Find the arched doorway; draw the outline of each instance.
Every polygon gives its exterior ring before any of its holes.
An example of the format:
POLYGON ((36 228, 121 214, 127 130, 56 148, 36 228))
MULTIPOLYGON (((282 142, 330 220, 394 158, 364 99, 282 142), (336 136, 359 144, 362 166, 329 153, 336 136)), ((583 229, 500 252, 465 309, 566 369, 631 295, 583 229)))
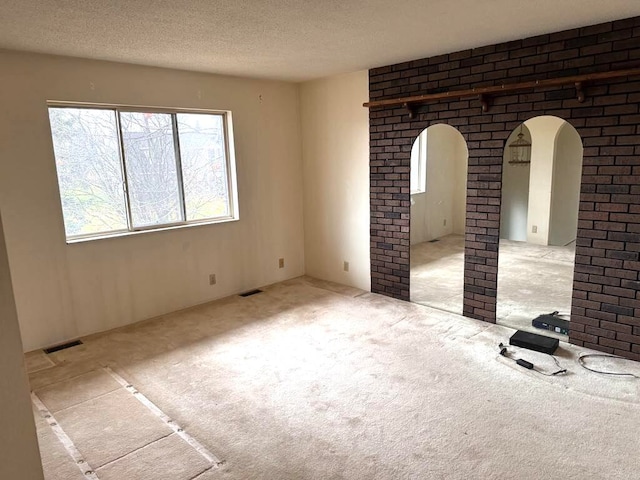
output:
POLYGON ((466 192, 468 153, 466 141, 458 130, 446 124, 436 124, 425 129, 416 137, 412 149, 411 174, 411 254, 410 299, 414 302, 461 314, 463 309, 464 260, 464 240, 466 213, 466 192))
POLYGON ((503 179, 497 299, 497 323, 511 327, 566 339, 570 317, 581 180, 583 147, 580 136, 573 126, 558 117, 541 116, 530 119, 515 129, 506 141, 503 165, 503 179), (530 162, 513 162, 510 150, 519 136, 530 143, 530 162), (541 322, 532 323, 536 317, 558 311, 555 324, 541 329, 541 322))

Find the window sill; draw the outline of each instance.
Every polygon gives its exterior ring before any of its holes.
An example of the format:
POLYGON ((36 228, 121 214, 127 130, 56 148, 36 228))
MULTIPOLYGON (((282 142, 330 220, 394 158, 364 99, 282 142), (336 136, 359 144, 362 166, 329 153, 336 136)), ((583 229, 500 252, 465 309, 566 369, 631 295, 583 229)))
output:
POLYGON ((125 237, 135 236, 143 234, 147 234, 177 230, 188 228, 207 226, 232 222, 238 221, 240 217, 236 216, 237 217, 227 217, 210 221, 206 221, 159 227, 157 228, 150 228, 132 231, 121 231, 84 237, 66 239, 66 244, 68 245, 91 242, 101 240, 111 239, 125 237))

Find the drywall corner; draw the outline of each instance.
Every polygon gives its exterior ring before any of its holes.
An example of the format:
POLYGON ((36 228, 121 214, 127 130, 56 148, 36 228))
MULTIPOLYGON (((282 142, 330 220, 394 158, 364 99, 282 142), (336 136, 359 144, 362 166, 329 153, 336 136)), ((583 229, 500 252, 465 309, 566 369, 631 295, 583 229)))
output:
POLYGON ((43 479, 43 475, 30 399, 19 328, 1 219, 0 217, 0 407, 2 411, 0 418, 0 429, 3 433, 0 437, 0 479, 23 479, 36 480, 43 479))
POLYGON ((368 71, 360 71, 302 83, 300 89, 304 190, 305 267, 308 275, 370 291, 369 182, 369 153, 368 110, 361 105, 368 100, 368 71))

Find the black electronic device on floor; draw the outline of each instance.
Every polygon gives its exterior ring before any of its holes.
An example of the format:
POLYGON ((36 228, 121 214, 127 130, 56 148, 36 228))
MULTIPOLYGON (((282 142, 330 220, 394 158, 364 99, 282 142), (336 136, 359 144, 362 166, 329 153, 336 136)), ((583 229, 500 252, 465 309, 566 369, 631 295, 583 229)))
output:
POLYGON ((556 333, 567 335, 569 334, 569 321, 562 318, 556 310, 556 312, 541 315, 532 320, 532 326, 544 330, 552 331, 556 333))
POLYGON ((508 344, 552 355, 559 346, 559 340, 557 339, 519 330, 511 336, 508 344))

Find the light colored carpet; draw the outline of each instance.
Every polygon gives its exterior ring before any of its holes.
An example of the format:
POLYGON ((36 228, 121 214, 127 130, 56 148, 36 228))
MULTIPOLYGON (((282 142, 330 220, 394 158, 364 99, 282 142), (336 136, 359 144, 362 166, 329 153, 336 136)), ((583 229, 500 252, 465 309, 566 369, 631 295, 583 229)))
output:
POLYGON ((55 366, 52 360, 42 350, 38 350, 25 355, 25 363, 26 369, 29 374, 55 366))
POLYGON ((63 446, 56 437, 53 431, 38 411, 34 409, 34 415, 40 448, 45 480, 87 480, 63 446))
POLYGON ((61 410, 72 407, 114 391, 122 387, 109 375, 103 370, 97 370, 60 382, 53 384, 36 391, 39 398, 43 402, 50 412, 55 413, 61 410))
POLYGON ((464 264, 464 235, 449 235, 432 242, 425 242, 411 246, 410 300, 413 302, 429 306, 453 313, 462 314, 463 310, 464 264))
MULTIPOLYGON (((585 371, 575 361, 580 349, 563 343, 558 358, 571 373, 561 377, 545 377, 522 368, 498 355, 497 343, 509 340, 511 329, 368 293, 359 296, 348 290, 320 288, 307 278, 300 278, 268 287, 264 293, 246 298, 232 297, 193 309, 85 339, 85 345, 51 355, 58 366, 31 374, 32 384, 40 388, 94 369, 95 364, 118 366, 123 375, 225 463, 197 477, 201 480, 230 479, 588 479, 637 478, 637 426, 640 420, 639 381, 632 378, 610 378, 585 371)), ((522 350, 517 354, 550 371, 555 367, 548 357, 522 350)), ((47 479, 67 479, 53 462, 46 463, 47 479)), ((43 458, 55 449, 55 439, 41 435, 43 458)), ((112 408, 104 424, 128 417, 123 408, 112 408)), ((131 480, 148 478, 130 467, 117 474, 131 480)), ((96 444, 94 455, 102 456, 103 445, 96 444)), ((82 416, 62 422, 82 422, 82 416)), ((158 453, 150 451, 148 458, 157 458, 158 453)))
MULTIPOLYGON (((497 323, 511 327, 567 340, 567 336, 534 328, 530 322, 537 316, 557 311, 569 317, 571 306, 575 245, 565 247, 543 246, 501 239, 500 246, 497 300, 497 323)), ((411 260, 410 297, 413 302, 451 312, 461 314, 463 309, 464 237, 460 235, 448 235, 435 242, 426 242, 411 246, 411 260)))
POLYGON ((146 400, 140 401, 140 392, 121 377, 115 378, 116 373, 106 369, 99 369, 50 384, 34 391, 34 405, 40 442, 43 452, 43 465, 47 474, 47 479, 84 477, 81 472, 91 471, 95 478, 106 480, 134 479, 147 480, 191 480, 211 468, 213 464, 182 438, 158 415, 151 410, 146 400), (82 459, 76 458, 63 446, 71 442, 82 459), (58 429, 62 430, 61 434, 66 437, 61 440, 58 429), (55 422, 56 433, 50 425, 55 422))
POLYGON ((56 420, 74 442, 89 464, 95 469, 120 458, 132 452, 164 437, 169 435, 173 432, 160 421, 131 395, 124 390, 120 389, 61 411, 55 414, 56 420))
POLYGON ((148 480, 191 480, 210 468, 209 463, 175 433, 146 446, 97 470, 98 477, 102 480, 121 480, 125 479, 148 480))
POLYGON ((567 336, 555 335, 551 332, 540 331, 531 325, 531 320, 539 315, 557 311, 569 319, 571 308, 575 251, 575 245, 564 247, 534 245, 522 242, 517 242, 501 239, 500 246, 497 305, 497 315, 498 323, 514 328, 540 333, 566 340, 567 336))

